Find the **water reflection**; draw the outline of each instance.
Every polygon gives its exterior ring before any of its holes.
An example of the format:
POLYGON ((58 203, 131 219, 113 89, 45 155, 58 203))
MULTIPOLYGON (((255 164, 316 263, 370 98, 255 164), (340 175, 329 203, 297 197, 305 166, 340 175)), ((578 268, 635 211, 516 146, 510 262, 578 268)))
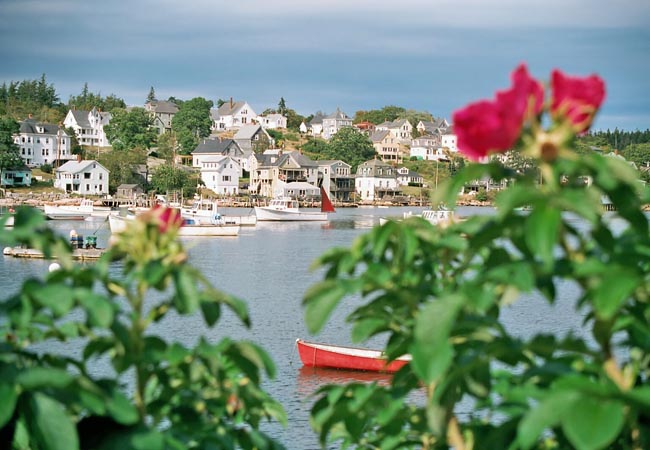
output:
POLYGON ((389 386, 391 382, 393 375, 389 373, 347 370, 302 366, 297 373, 297 381, 296 383, 298 395, 306 397, 312 395, 321 387, 330 384, 367 383, 375 382, 379 385, 384 386, 389 386))

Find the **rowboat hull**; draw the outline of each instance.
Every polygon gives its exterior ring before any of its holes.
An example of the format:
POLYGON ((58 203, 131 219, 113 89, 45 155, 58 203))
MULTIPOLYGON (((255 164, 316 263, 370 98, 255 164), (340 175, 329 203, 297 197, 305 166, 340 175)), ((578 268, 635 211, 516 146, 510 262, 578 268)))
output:
POLYGON ((410 355, 405 355, 389 363, 382 351, 352 347, 338 346, 314 343, 297 339, 296 343, 301 360, 305 366, 335 368, 340 369, 370 371, 379 372, 396 372, 410 361, 410 355))

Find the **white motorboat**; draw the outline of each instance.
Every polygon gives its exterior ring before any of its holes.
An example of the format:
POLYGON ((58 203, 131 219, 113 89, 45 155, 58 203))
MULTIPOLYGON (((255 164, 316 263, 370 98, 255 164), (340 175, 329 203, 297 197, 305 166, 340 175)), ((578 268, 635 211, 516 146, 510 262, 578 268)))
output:
POLYGON ((209 200, 201 198, 196 199, 190 207, 184 206, 180 208, 181 216, 185 219, 192 220, 198 223, 214 223, 215 221, 223 221, 226 225, 254 226, 257 221, 257 217, 251 214, 244 216, 239 216, 221 215, 218 211, 217 200, 209 200))
MULTIPOLYGON (((227 224, 225 222, 216 220, 212 223, 198 223, 190 219, 186 219, 179 230, 179 236, 237 236, 240 230, 240 226, 227 224)), ((125 216, 113 215, 108 216, 110 229, 112 233, 119 233, 125 230, 129 222, 136 219, 136 215, 127 215, 125 216)))
POLYGON ((83 220, 86 218, 91 216, 94 210, 93 201, 88 199, 82 199, 79 205, 64 205, 44 204, 44 213, 46 217, 52 220, 83 220))
POLYGON ((291 197, 283 196, 277 197, 270 202, 268 206, 259 207, 255 207, 255 211, 258 221, 324 221, 328 220, 328 213, 335 212, 334 208, 323 188, 321 187, 321 211, 301 209, 297 200, 291 197))

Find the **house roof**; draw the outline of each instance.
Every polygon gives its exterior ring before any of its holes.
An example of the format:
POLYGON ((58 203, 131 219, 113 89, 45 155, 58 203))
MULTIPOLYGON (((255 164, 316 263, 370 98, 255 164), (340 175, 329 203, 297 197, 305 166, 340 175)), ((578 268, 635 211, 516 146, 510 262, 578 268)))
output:
POLYGON ((69 161, 57 168, 56 171, 60 172, 79 173, 84 171, 94 164, 102 168, 108 172, 106 168, 95 160, 84 160, 80 161, 69 161))
POLYGON ((247 103, 243 101, 239 101, 237 102, 232 102, 232 107, 230 102, 226 102, 218 108, 217 113, 220 116, 234 115, 247 103))
POLYGON ((263 129, 258 123, 254 125, 244 125, 239 128, 237 132, 232 139, 239 140, 245 140, 252 139, 259 130, 262 130, 266 135, 266 133, 263 129))
POLYGON ((160 101, 157 100, 150 102, 152 110, 156 113, 163 113, 174 114, 178 112, 179 110, 178 106, 174 103, 170 101, 160 100, 160 101))
POLYGON ((237 143, 232 139, 204 139, 200 141, 198 145, 192 153, 193 154, 222 154, 224 153, 233 146, 235 146, 237 150, 241 151, 241 149, 237 143))
POLYGON ((378 143, 382 141, 389 135, 390 135, 390 131, 386 130, 381 130, 379 131, 375 131, 369 136, 370 140, 374 143, 378 143))
MULTIPOLYGON (((59 130, 60 129, 58 125, 51 124, 39 122, 34 119, 26 119, 20 123, 20 134, 43 134, 56 135, 59 130), (44 133, 38 133, 36 128, 39 126, 43 127, 44 133)), ((62 128, 61 128, 64 136, 68 136, 62 128)))
POLYGON ((336 111, 325 117, 325 119, 335 119, 339 120, 348 119, 350 118, 343 112, 338 108, 337 107, 336 111))
POLYGON ((309 125, 311 125, 322 124, 324 116, 320 113, 318 113, 310 120, 309 125))

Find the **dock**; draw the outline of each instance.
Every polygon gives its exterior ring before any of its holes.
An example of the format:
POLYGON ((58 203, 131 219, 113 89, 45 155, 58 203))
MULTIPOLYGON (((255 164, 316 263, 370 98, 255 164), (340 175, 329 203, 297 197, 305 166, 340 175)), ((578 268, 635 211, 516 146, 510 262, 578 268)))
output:
MULTIPOLYGON (((3 249, 3 255, 19 258, 40 259, 45 259, 44 253, 38 250, 21 247, 7 247, 3 249)), ((106 249, 90 248, 86 249, 80 248, 72 250, 72 257, 74 260, 85 261, 98 260, 106 251, 106 249)), ((56 259, 56 257, 52 255, 52 259, 56 259)))

